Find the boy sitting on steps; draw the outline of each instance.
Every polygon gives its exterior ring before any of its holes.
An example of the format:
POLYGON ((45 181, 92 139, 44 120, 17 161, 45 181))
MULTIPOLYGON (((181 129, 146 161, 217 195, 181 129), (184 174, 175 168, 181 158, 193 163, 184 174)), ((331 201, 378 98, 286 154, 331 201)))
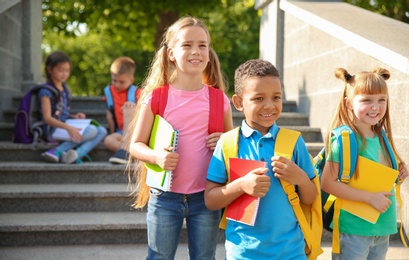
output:
POLYGON ((130 57, 120 57, 115 59, 110 68, 111 78, 112 83, 104 88, 104 99, 107 104, 106 118, 108 123, 109 135, 105 138, 104 143, 108 149, 115 152, 115 154, 108 161, 114 164, 125 164, 128 162, 129 154, 124 148, 125 147, 122 140, 127 128, 135 112, 137 96, 140 89, 133 85, 135 68, 135 63, 130 57))

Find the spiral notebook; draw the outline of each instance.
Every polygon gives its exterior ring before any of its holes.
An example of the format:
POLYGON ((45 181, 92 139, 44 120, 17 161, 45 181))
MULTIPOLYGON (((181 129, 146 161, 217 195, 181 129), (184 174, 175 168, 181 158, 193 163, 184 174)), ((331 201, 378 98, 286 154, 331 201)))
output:
MULTIPOLYGON (((226 219, 232 220, 249 225, 254 226, 258 210, 260 198, 245 193, 239 197, 227 206, 226 213, 226 219)), ((262 167, 266 167, 266 162, 260 161, 243 159, 235 158, 229 158, 230 177, 230 181, 237 179, 244 176, 254 169, 262 167)))
MULTIPOLYGON (((173 129, 172 125, 159 115, 156 115, 152 129, 149 143, 149 147, 154 150, 162 150, 167 147, 171 146, 174 148, 172 152, 177 152, 178 138, 179 133, 178 130, 173 129)), ((147 168, 146 184, 151 187, 159 189, 165 191, 170 191, 172 182, 172 171, 168 171, 164 170, 159 166, 154 164, 145 163, 145 167, 147 168)))

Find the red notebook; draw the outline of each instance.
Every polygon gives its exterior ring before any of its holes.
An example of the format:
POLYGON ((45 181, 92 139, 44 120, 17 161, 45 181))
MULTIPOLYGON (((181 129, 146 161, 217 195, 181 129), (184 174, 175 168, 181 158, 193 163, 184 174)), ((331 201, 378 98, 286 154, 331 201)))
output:
MULTIPOLYGON (((249 225, 254 226, 257 214, 259 203, 260 198, 247 194, 243 194, 227 206, 226 213, 226 217, 227 219, 235 221, 249 225)), ((230 172, 230 181, 233 181, 238 178, 244 176, 251 171, 257 168, 266 167, 266 163, 261 161, 249 160, 245 159, 233 158, 229 158, 230 172)))

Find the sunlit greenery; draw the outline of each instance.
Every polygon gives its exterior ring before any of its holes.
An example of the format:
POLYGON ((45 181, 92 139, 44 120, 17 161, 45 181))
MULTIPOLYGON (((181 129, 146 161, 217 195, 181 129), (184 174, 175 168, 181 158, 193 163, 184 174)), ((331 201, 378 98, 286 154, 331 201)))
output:
POLYGON ((344 0, 344 1, 363 8, 395 19, 409 24, 409 0, 344 0))
POLYGON ((43 0, 43 52, 45 56, 55 50, 61 50, 67 53, 71 58, 73 65, 72 75, 68 82, 74 94, 79 95, 102 95, 103 87, 110 82, 109 68, 112 61, 117 57, 125 55, 134 59, 137 64, 137 70, 135 74, 135 83, 139 84, 145 76, 157 45, 164 31, 170 24, 183 15, 191 15, 199 17, 205 21, 211 33, 214 48, 218 54, 224 71, 228 78, 230 86, 232 86, 234 71, 239 64, 250 58, 257 58, 259 54, 259 31, 260 19, 259 14, 254 8, 254 0, 194 0, 137 1, 103 0, 71 0, 61 1, 43 0))

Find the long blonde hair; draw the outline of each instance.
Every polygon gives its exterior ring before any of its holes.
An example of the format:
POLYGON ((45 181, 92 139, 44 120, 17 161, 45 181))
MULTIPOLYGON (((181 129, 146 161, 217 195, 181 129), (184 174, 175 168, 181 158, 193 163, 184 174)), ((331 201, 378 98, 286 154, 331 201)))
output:
MULTIPOLYGON (((384 129, 388 136, 389 141, 396 154, 398 160, 402 161, 396 151, 393 139, 389 109, 390 103, 388 89, 386 82, 390 77, 390 72, 383 68, 374 68, 371 72, 363 71, 360 72, 355 75, 351 75, 346 69, 340 68, 335 69, 335 77, 345 82, 344 90, 342 91, 335 114, 329 126, 325 140, 325 145, 326 151, 330 151, 331 147, 331 130, 342 125, 348 125, 353 131, 361 136, 363 147, 366 147, 366 139, 362 133, 356 128, 354 121, 353 112, 347 108, 346 100, 352 101, 356 95, 367 94, 387 94, 387 106, 384 117, 375 125, 372 126, 372 130, 379 138, 382 147, 384 151, 387 151, 382 135, 382 129, 384 129)), ((388 163, 391 164, 390 158, 387 156, 388 163)))
MULTIPOLYGON (((179 19, 168 28, 164 34, 159 48, 155 54, 147 76, 142 85, 142 91, 140 100, 144 100, 153 90, 166 84, 170 84, 176 80, 177 76, 177 71, 174 63, 170 61, 167 50, 170 47, 174 46, 177 39, 176 37, 179 31, 187 27, 200 27, 206 32, 209 43, 209 61, 202 75, 202 83, 221 90, 225 92, 227 88, 226 81, 222 73, 218 56, 211 46, 211 40, 209 31, 203 21, 197 18, 190 16, 186 16, 179 19)), ((132 188, 132 193, 135 198, 134 208, 143 208, 147 203, 149 199, 149 187, 145 184, 146 176, 146 169, 141 161, 131 158, 128 164, 128 180, 129 184, 136 183, 132 188), (134 168, 130 167, 133 159, 134 168)), ((138 102, 136 113, 125 135, 129 150, 130 143, 134 128, 136 124, 142 102, 138 102)))

